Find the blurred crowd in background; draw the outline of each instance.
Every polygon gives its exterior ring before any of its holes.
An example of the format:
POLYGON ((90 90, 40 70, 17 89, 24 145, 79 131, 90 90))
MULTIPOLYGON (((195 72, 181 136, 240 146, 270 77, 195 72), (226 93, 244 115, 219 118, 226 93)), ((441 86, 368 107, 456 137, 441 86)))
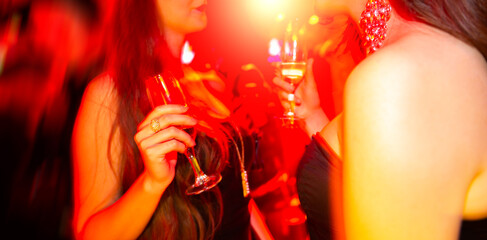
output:
MULTIPOLYGON (((72 189, 70 154, 71 132, 84 89, 88 82, 102 71, 106 52, 104 39, 114 0, 1 0, 0 5, 0 144, 2 165, 0 172, 1 195, 0 210, 2 236, 10 236, 15 234, 16 238, 49 239, 71 239, 72 189)), ((294 174, 308 137, 297 129, 282 129, 279 121, 272 117, 282 114, 282 109, 272 91, 271 80, 275 72, 269 52, 271 39, 280 37, 275 29, 278 8, 261 7, 248 7, 252 0, 210 0, 208 7, 208 28, 202 32, 191 35, 188 40, 195 57, 187 64, 187 69, 195 73, 222 97, 233 110, 236 118, 248 122, 252 132, 259 136, 257 158, 250 181, 254 198, 264 214, 270 229, 277 239, 297 239, 306 237, 305 218, 299 207, 294 184, 294 174), (223 83, 214 79, 225 79, 223 83)), ((313 39, 315 57, 320 66, 326 66, 326 44, 322 44, 328 32, 317 25, 310 27, 310 32, 314 32, 313 39)), ((312 15, 312 0, 299 1, 300 8, 293 9, 297 16, 308 17, 312 15)), ((330 103, 341 97, 330 91, 321 93, 322 103, 330 103)), ((335 89, 343 84, 323 80, 319 89, 335 89)), ((339 110, 332 104, 328 104, 324 107, 331 120, 339 110)), ((326 67, 316 71, 319 79, 331 79, 322 76, 332 74, 326 67)))
POLYGON ((7 1, 0 2, 0 124, 0 140, 2 152, 1 185, 1 199, 2 235, 22 239, 26 238, 43 239, 71 239, 70 222, 72 196, 71 189, 70 146, 71 131, 83 90, 89 79, 93 78, 101 69, 103 61, 103 30, 108 18, 110 1, 7 1))

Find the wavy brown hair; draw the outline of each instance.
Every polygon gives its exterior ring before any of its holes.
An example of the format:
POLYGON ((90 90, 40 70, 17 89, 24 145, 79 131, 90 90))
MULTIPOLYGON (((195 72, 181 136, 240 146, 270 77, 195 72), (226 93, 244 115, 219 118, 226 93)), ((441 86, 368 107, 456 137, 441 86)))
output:
POLYGON ((481 52, 485 59, 487 59, 487 1, 483 0, 397 0, 390 0, 391 3, 401 16, 408 19, 413 19, 425 23, 442 30, 454 36, 470 45, 475 47, 481 52))
MULTIPOLYGON (((113 127, 110 141, 113 141, 115 131, 120 131, 123 152, 120 157, 122 165, 119 176, 124 193, 142 172, 144 167, 139 151, 133 139, 137 130, 137 126, 151 109, 146 95, 143 80, 152 75, 161 71, 163 67, 159 54, 158 46, 165 44, 158 21, 158 15, 154 1, 119 0, 115 6, 111 30, 111 37, 107 44, 110 48, 107 61, 109 72, 115 82, 115 89, 119 99, 116 123, 113 127)), ((193 180, 194 176, 188 160, 182 155, 178 153, 178 162, 175 178, 163 194, 158 206, 149 223, 140 238, 145 239, 210 239, 222 218, 222 206, 221 195, 218 188, 195 196, 186 196, 185 190, 193 180)), ((209 120, 209 117, 201 113, 196 113, 198 118, 207 119, 213 130, 205 133, 201 132, 196 137, 196 154, 202 168, 211 172, 220 172, 224 168, 228 158, 226 141, 222 140, 226 136, 223 132, 225 128, 217 122, 209 120)))

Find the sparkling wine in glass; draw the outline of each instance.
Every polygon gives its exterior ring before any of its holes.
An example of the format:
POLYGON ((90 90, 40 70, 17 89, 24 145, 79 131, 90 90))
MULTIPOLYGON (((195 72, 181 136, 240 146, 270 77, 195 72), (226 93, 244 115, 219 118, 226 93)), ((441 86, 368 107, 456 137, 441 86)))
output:
POLYGON ((292 87, 297 87, 302 81, 305 73, 306 71, 306 62, 302 61, 303 62, 283 62, 280 64, 281 74, 283 76, 284 80, 294 86, 292 87))
POLYGON ((288 95, 288 99, 290 106, 281 118, 285 127, 295 127, 295 123, 297 119, 295 115, 295 97, 294 95, 295 91, 304 78, 307 66, 307 52, 304 41, 304 26, 301 25, 298 19, 294 19, 289 22, 286 28, 281 49, 281 62, 279 66, 282 78, 293 86, 293 92, 288 95))
MULTIPOLYGON (((185 106, 188 106, 186 100, 185 96, 182 90, 179 82, 175 77, 170 74, 165 74, 164 78, 160 73, 147 79, 145 83, 148 97, 152 107, 154 108, 161 105, 172 104, 177 104, 185 106)), ((222 179, 221 175, 206 175, 202 170, 195 155, 194 148, 189 146, 184 154, 188 159, 195 175, 195 183, 186 190, 186 195, 193 195, 201 193, 212 188, 218 184, 222 179)), ((195 132, 194 128, 189 128, 184 130, 194 137, 195 132)))

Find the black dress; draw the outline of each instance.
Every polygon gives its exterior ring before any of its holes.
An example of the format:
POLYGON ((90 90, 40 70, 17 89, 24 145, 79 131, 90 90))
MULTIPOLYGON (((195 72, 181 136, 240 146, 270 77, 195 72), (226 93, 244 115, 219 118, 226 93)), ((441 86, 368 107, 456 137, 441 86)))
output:
POLYGON ((323 240, 332 239, 337 230, 334 225, 331 219, 332 214, 330 206, 331 202, 331 187, 330 175, 333 173, 341 172, 341 162, 331 149, 332 148, 325 149, 321 147, 319 142, 324 142, 319 138, 315 136, 307 147, 299 165, 297 175, 297 189, 302 208, 307 216, 306 223, 311 240, 318 239, 323 240))
MULTIPOLYGON (((234 146, 231 142, 229 145, 229 163, 222 173, 222 181, 217 185, 220 190, 222 196, 223 214, 221 223, 215 234, 214 239, 243 240, 247 240, 251 239, 250 215, 248 206, 250 200, 250 196, 244 197, 243 194, 243 190, 238 153, 234 146)), ((253 137, 243 132, 242 140, 244 145, 245 167, 248 170, 253 161, 254 155, 254 142, 253 137)), ((239 151, 241 151, 240 140, 237 136, 234 140, 239 147, 239 151)), ((233 135, 238 136, 238 132, 233 135)))
MULTIPOLYGON (((299 165, 297 176, 297 188, 299 197, 303 210, 307 216, 307 226, 311 240, 318 239, 332 239, 338 229, 334 225, 331 219, 332 214, 330 206, 332 197, 330 183, 330 175, 342 171, 341 161, 321 138, 313 137, 312 141, 308 145, 299 165)), ((462 221, 462 225, 459 237, 460 240, 487 240, 487 218, 474 221, 462 221)))
POLYGON ((238 166, 232 166, 226 168, 222 173, 222 180, 218 185, 222 195, 223 209, 222 223, 217 230, 214 239, 238 239, 247 240, 251 239, 250 216, 248 206, 250 198, 248 197, 243 198, 243 191, 238 166))

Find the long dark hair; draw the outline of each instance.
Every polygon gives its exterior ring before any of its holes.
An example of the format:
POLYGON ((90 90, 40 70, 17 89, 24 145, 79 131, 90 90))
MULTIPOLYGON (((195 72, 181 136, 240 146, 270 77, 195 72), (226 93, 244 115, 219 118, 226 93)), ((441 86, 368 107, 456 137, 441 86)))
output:
POLYGON ((481 52, 485 59, 487 59, 487 1, 483 0, 397 0, 390 0, 391 3, 401 16, 408 18, 413 18, 419 21, 423 22, 440 29, 462 40, 468 44, 473 46, 481 52))
MULTIPOLYGON (((159 46, 165 44, 158 21, 158 15, 154 1, 120 0, 116 5, 111 30, 112 30, 108 60, 109 72, 114 81, 115 90, 119 97, 118 108, 116 123, 112 129, 111 140, 114 141, 115 132, 119 132, 123 150, 121 156, 122 170, 114 170, 122 172, 119 176, 124 193, 142 172, 144 167, 139 151, 133 139, 137 129, 137 125, 150 110, 143 80, 152 75, 161 71, 163 64, 159 55, 159 46)), ((218 188, 198 195, 189 197, 184 193, 193 177, 193 173, 187 159, 179 153, 175 179, 165 191, 153 216, 140 238, 161 239, 211 239, 222 217, 221 195, 218 188)), ((215 134, 199 133, 196 139, 197 144, 196 153, 202 168, 212 172, 219 172, 224 168, 228 158, 226 141, 221 141, 223 134, 215 134)), ((221 125, 212 127, 213 132, 223 131, 221 125)))

